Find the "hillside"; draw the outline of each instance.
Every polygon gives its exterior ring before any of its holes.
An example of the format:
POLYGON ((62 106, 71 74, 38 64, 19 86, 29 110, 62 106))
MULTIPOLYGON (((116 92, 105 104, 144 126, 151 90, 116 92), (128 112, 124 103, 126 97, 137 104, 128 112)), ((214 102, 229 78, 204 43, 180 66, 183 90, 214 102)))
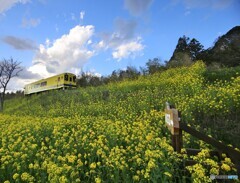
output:
POLYGON ((168 67, 176 67, 185 65, 189 65, 197 60, 202 60, 208 65, 216 66, 235 67, 240 65, 240 26, 235 26, 225 34, 217 38, 215 42, 212 47, 203 50, 203 45, 197 40, 195 38, 191 39, 185 36, 179 38, 178 42, 172 56, 167 64, 168 67))
POLYGON ((202 52, 202 57, 207 63, 211 63, 214 62, 222 64, 222 65, 231 67, 238 66, 240 65, 240 26, 236 26, 230 30, 225 34, 218 38, 213 47, 206 50, 202 52))
POLYGON ((184 134, 184 147, 202 148, 203 152, 195 156, 195 160, 202 159, 195 165, 182 170, 181 159, 191 158, 175 154, 171 146, 170 133, 165 126, 164 113, 165 102, 168 101, 181 111, 183 121, 227 144, 231 144, 240 148, 240 139, 236 129, 240 129, 238 121, 240 114, 240 73, 237 73, 227 81, 219 80, 209 81, 206 76, 206 66, 200 61, 189 67, 177 68, 147 76, 140 76, 137 80, 120 82, 93 88, 79 88, 75 90, 63 91, 55 91, 27 97, 14 99, 6 101, 4 114, 0 114, 0 133, 1 137, 0 150, 1 163, 0 167, 0 182, 7 180, 11 182, 18 181, 63 182, 95 182, 149 182, 171 182, 193 180, 200 182, 210 181, 209 174, 237 174, 228 158, 222 160, 223 166, 218 165, 216 158, 210 158, 207 153, 210 146, 190 137, 188 134, 184 134))

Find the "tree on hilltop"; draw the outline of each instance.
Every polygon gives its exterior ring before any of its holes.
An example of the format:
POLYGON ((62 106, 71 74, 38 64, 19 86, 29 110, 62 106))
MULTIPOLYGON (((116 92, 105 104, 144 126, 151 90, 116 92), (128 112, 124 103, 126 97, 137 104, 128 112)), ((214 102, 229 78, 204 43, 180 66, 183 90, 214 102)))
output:
POLYGON ((185 36, 185 35, 182 37, 180 37, 177 44, 174 52, 188 52, 189 50, 188 46, 190 38, 185 36))
POLYGON ((203 50, 203 46, 199 41, 194 38, 189 42, 188 47, 190 54, 190 58, 191 56, 192 61, 198 60, 199 53, 200 54, 203 50))
POLYGON ((203 45, 196 39, 194 38, 190 40, 190 38, 185 36, 181 37, 180 37, 177 44, 173 54, 171 58, 167 64, 167 67, 172 67, 187 66, 191 64, 193 62, 199 59, 199 55, 201 54, 204 49, 203 50, 203 45))

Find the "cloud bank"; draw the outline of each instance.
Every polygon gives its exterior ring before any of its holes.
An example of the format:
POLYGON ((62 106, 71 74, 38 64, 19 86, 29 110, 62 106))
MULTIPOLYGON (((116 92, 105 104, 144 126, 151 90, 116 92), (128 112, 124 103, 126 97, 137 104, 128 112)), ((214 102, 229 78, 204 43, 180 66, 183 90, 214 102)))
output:
POLYGON ((7 44, 18 50, 36 50, 37 48, 37 47, 33 41, 29 39, 24 39, 13 36, 6 36, 2 38, 2 41, 7 44))
POLYGON ((25 4, 31 1, 29 0, 0 0, 0 14, 2 14, 11 8, 16 4, 20 3, 21 4, 25 4))

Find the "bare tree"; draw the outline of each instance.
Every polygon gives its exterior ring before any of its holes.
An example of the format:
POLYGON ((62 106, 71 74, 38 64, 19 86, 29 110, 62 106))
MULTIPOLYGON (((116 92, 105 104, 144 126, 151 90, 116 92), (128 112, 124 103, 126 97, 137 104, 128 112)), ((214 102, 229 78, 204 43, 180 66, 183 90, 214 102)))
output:
POLYGON ((12 77, 18 76, 19 72, 23 71, 22 70, 22 68, 20 66, 21 63, 17 61, 15 61, 11 58, 9 59, 4 59, 1 61, 0 62, 0 92, 1 90, 0 97, 0 111, 3 111, 3 106, 5 97, 5 93, 7 88, 7 86, 12 77))

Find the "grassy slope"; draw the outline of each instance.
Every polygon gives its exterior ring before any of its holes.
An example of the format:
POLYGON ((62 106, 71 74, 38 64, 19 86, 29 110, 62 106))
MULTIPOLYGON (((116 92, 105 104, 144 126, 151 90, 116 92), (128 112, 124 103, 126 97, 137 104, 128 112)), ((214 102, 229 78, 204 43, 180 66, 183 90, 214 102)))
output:
MULTIPOLYGON (((3 139, 7 136, 6 144, 12 144, 11 140, 21 132, 24 136, 33 136, 35 140, 28 143, 35 144, 41 149, 36 150, 40 155, 34 157, 42 167, 41 171, 36 171, 30 175, 37 177, 41 174, 43 183, 55 170, 52 165, 60 167, 64 166, 59 159, 53 159, 58 156, 69 158, 69 153, 82 154, 81 161, 90 168, 83 167, 80 174, 78 169, 70 170, 85 181, 96 181, 98 177, 103 180, 116 181, 143 180, 162 181, 166 180, 173 181, 183 176, 181 171, 176 172, 173 165, 177 165, 179 160, 174 160, 175 156, 170 146, 170 136, 164 124, 164 105, 166 101, 174 104, 182 113, 182 119, 195 126, 206 128, 206 132, 226 142, 239 146, 239 141, 232 141, 232 137, 223 133, 226 129, 230 131, 232 135, 236 135, 230 129, 239 127, 237 121, 240 116, 240 77, 235 77, 226 82, 221 81, 210 84, 205 81, 204 74, 206 70, 204 65, 200 62, 189 68, 172 69, 160 74, 140 78, 134 81, 128 81, 95 88, 90 88, 65 91, 55 91, 38 95, 6 101, 4 115, 0 116, 0 132, 3 139), (49 151, 49 144, 45 141, 46 137, 50 138, 51 146, 55 150, 50 159, 41 154, 49 151), (100 162, 103 166, 95 168, 101 173, 91 173, 91 165, 95 162, 100 162), (226 124, 222 132, 217 126, 226 124), (63 140, 59 145, 59 138, 63 140), (59 133, 55 134, 56 129, 59 133), (48 162, 43 161, 47 158, 48 162), (45 146, 47 150, 43 151, 45 146)), ((185 146, 198 148, 207 146, 198 141, 194 141, 186 134, 185 146)), ((76 175, 61 172, 50 178, 52 180, 59 179, 63 175, 69 180, 75 180, 76 175)), ((192 170, 192 177, 204 178, 200 172, 192 170)), ((8 151, 2 142, 0 154, 8 151)), ((33 161, 31 157, 35 154, 28 155, 29 165, 33 161)), ((18 163, 24 168, 25 159, 18 163)), ((29 171, 27 167, 22 169, 21 173, 29 171)), ((201 165, 207 176, 210 169, 206 170, 201 165)), ((3 175, 0 180, 4 180, 4 172, 0 172, 3 175)), ((225 171, 219 167, 217 171, 225 171)), ((18 151, 16 147, 12 152, 18 151)), ((13 165, 8 167, 13 170, 13 165)), ((23 145, 19 141, 19 146, 23 145)))
POLYGON ((11 114, 36 116, 55 117, 73 117, 77 115, 82 116, 92 116, 117 119, 123 120, 125 113, 131 112, 132 116, 136 118, 144 111, 148 112, 152 110, 163 111, 165 102, 168 101, 176 106, 182 113, 182 119, 187 122, 196 125, 200 124, 202 128, 206 128, 206 132, 217 131, 224 129, 218 133, 211 132, 220 140, 224 140, 227 143, 233 144, 240 147, 240 142, 231 140, 236 133, 233 129, 240 126, 236 122, 239 118, 239 82, 237 78, 240 74, 239 70, 228 69, 223 69, 224 75, 219 71, 206 72, 203 65, 199 64, 190 68, 175 69, 169 70, 161 74, 156 74, 152 76, 142 77, 134 81, 126 81, 119 83, 93 88, 80 89, 69 91, 55 91, 25 98, 7 101, 5 105, 5 114, 11 114), (218 128, 220 124, 223 128, 218 128), (229 133, 224 134, 227 130, 229 133), (210 85, 207 81, 211 81, 210 85), (228 80, 226 83, 224 79, 228 80))

